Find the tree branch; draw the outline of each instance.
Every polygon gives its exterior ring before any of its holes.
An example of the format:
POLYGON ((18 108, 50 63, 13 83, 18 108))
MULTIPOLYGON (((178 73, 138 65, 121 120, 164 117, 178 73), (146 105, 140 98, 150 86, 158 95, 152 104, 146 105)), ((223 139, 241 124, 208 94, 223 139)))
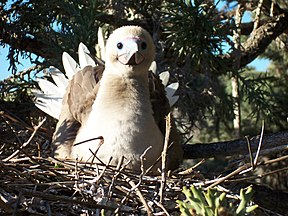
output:
MULTIPOLYGON (((243 45, 243 50, 241 50, 240 64, 239 67, 241 68, 245 66, 254 60, 258 56, 265 51, 265 50, 271 42, 288 29, 288 12, 286 12, 272 18, 253 32, 249 38, 243 45)), ((237 55, 239 55, 239 50, 234 50, 229 54, 225 55, 221 57, 224 62, 227 62, 225 67, 229 67, 233 68, 234 60, 237 55)), ((234 69, 239 69, 238 67, 234 69)))
MULTIPOLYGON (((12 48, 27 52, 33 53, 38 56, 43 57, 41 58, 48 59, 55 58, 55 56, 59 55, 59 52, 54 49, 50 48, 54 46, 59 46, 56 42, 51 39, 49 44, 45 43, 39 39, 42 35, 37 35, 33 37, 29 36, 26 32, 22 32, 14 29, 13 25, 7 23, 5 19, 0 19, 0 43, 4 43, 9 44, 12 48)), ((115 16, 107 14, 100 14, 97 18, 98 21, 112 25, 118 27, 125 25, 138 25, 143 27, 152 33, 151 25, 152 27, 154 25, 149 24, 144 20, 136 19, 131 21, 129 20, 120 19, 115 16)), ((46 33, 47 35, 50 33, 46 33)))
POLYGON ((53 45, 49 44, 46 44, 39 40, 38 39, 26 36, 22 33, 16 33, 16 31, 13 31, 13 27, 12 26, 1 19, 0 20, 0 33, 1 31, 0 38, 0 42, 8 44, 13 48, 28 52, 33 53, 44 58, 51 58, 56 55, 54 54, 56 53, 51 52, 49 48, 53 45))
MULTIPOLYGON (((230 156, 240 154, 244 155, 248 154, 247 139, 240 139, 238 140, 212 143, 208 144, 188 144, 184 145, 184 158, 186 159, 205 158, 209 158, 217 156, 223 157, 226 156, 230 156)), ((272 148, 279 146, 288 144, 288 131, 280 132, 267 135, 264 135, 263 140, 262 146, 262 150, 272 148)), ((256 151, 260 137, 260 135, 250 138, 252 152, 253 151, 256 151)))

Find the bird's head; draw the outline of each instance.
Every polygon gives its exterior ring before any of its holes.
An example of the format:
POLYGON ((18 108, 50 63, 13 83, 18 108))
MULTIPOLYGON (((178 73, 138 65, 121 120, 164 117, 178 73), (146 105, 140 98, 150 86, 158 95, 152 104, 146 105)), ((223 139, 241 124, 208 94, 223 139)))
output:
POLYGON ((119 73, 119 75, 136 75, 140 74, 147 73, 150 66, 155 56, 155 47, 152 38, 148 32, 142 28, 137 26, 123 26, 123 27, 116 29, 110 36, 107 41, 106 48, 106 68, 111 68, 113 72, 119 73), (127 74, 120 74, 125 73, 127 74))

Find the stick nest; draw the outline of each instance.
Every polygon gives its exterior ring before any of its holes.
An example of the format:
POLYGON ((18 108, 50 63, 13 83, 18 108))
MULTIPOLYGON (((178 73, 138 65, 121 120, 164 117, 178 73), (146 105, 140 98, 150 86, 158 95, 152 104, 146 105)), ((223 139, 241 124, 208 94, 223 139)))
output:
MULTIPOLYGON (((193 185, 205 187, 217 187, 231 196, 234 200, 239 201, 239 197, 237 197, 231 187, 244 182, 248 179, 259 178, 258 174, 252 173, 250 163, 239 166, 239 163, 232 163, 221 170, 222 176, 215 179, 215 175, 207 175, 198 170, 198 165, 203 164, 203 160, 192 168, 178 170, 157 176, 146 175, 143 171, 140 175, 124 169, 124 165, 120 164, 116 167, 99 164, 80 163, 76 161, 60 161, 49 156, 49 138, 53 130, 51 120, 43 121, 35 127, 31 127, 23 121, 11 115, 6 111, 1 111, 0 130, 4 132, 0 134, 1 147, 0 158, 0 211, 1 215, 84 215, 111 215, 119 213, 125 215, 181 215, 175 200, 184 200, 185 197, 182 192, 183 185, 189 187, 193 185)), ((288 158, 280 158, 282 162, 288 158)))

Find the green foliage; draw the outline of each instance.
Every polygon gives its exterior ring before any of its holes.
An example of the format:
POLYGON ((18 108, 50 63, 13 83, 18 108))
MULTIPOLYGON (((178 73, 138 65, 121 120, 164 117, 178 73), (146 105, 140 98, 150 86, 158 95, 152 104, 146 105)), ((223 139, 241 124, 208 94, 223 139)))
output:
POLYGON ((35 83, 29 76, 29 72, 28 74, 21 76, 15 76, 5 80, 4 82, 0 80, 0 101, 10 102, 17 101, 17 103, 27 103, 27 101, 32 101, 32 94, 31 89, 35 87, 35 83))
POLYGON ((187 57, 191 58, 196 66, 205 63, 211 64, 213 63, 206 60, 215 60, 214 55, 223 54, 223 42, 228 41, 227 29, 223 28, 223 20, 214 18, 217 13, 216 5, 203 0, 201 1, 194 1, 194 5, 189 1, 182 1, 170 3, 166 5, 165 10, 167 10, 166 14, 163 18, 164 30, 167 35, 167 42, 176 53, 181 57, 187 58, 187 57))
MULTIPOLYGON (((6 29, 12 35, 15 33, 19 37, 26 39, 31 39, 31 42, 36 41, 38 45, 43 44, 41 53, 42 52, 46 53, 45 60, 46 66, 53 65, 61 68, 61 54, 64 50, 76 58, 78 53, 76 51, 80 42, 84 41, 87 46, 95 46, 97 39, 97 31, 100 24, 96 19, 96 16, 101 16, 103 5, 100 1, 91 0, 87 1, 54 1, 56 0, 46 1, 41 0, 37 1, 33 0, 27 1, 15 0, 17 1, 4 1, 0 6, 1 7, 7 9, 0 12, 1 17, 6 17, 8 20, 10 29, 6 29), (51 53, 60 53, 56 56, 51 53)), ((8 56, 13 67, 16 71, 19 54, 23 54, 20 49, 15 49, 12 45, 8 56)), ((0 45, 4 45, 1 41, 0 45)))
MULTIPOLYGON (((286 120, 288 107, 287 87, 286 83, 287 77, 287 35, 283 34, 275 41, 271 43, 264 56, 274 61, 268 74, 258 73, 250 69, 239 69, 233 59, 227 65, 227 60, 233 47, 232 37, 235 27, 233 10, 238 6, 237 1, 227 4, 232 1, 185 0, 175 1, 168 0, 162 1, 157 0, 123 1, 88 0, 58 1, 31 0, 23 1, 19 0, 9 1, 0 1, 0 31, 0 45, 10 44, 11 48, 8 57, 15 71, 19 55, 32 59, 30 53, 24 51, 32 47, 43 60, 35 59, 36 63, 44 67, 52 65, 63 71, 61 60, 62 51, 68 52, 73 58, 77 60, 77 50, 79 42, 84 42, 94 55, 98 29, 101 25, 106 31, 106 36, 115 28, 124 25, 134 24, 142 26, 150 32, 155 40, 157 49, 157 64, 160 71, 169 69, 172 81, 180 82, 178 109, 180 116, 179 121, 187 120, 183 126, 182 131, 190 136, 192 127, 197 123, 201 131, 198 140, 208 142, 233 138, 233 124, 235 101, 231 94, 231 74, 239 76, 241 108, 242 119, 241 123, 243 135, 253 135, 259 132, 260 122, 265 119, 267 131, 274 131, 288 129, 286 120), (220 2, 228 5, 228 9, 219 9, 220 2)), ((15 85, 19 88, 16 92, 25 92, 26 86, 15 80, 15 85)), ((243 44, 248 38, 248 34, 240 36, 243 44)), ((285 1, 281 0, 280 4, 282 8, 287 8, 285 1)), ((247 9, 256 5, 251 5, 246 9, 253 12, 255 8, 247 9)), ((16 93, 14 99, 18 100, 16 93)), ((236 59, 236 54, 231 56, 236 59)))
MULTIPOLYGON (((286 121, 288 106, 288 88, 283 79, 286 76, 278 77, 274 76, 274 73, 268 72, 256 72, 247 68, 246 70, 239 74, 241 117, 242 135, 257 135, 261 131, 262 121, 265 121, 265 130, 271 132, 284 129, 288 126, 286 121)), ((198 138, 200 142, 216 142, 220 140, 229 140, 237 137, 233 137, 233 124, 232 124, 234 116, 233 109, 233 99, 231 95, 231 83, 229 76, 218 76, 218 87, 214 93, 217 95, 212 108, 207 110, 205 114, 206 118, 198 125, 202 128, 201 133, 197 138, 198 138)))
POLYGON ((205 191, 201 188, 197 188, 192 185, 189 189, 186 187, 183 188, 183 192, 186 196, 186 200, 182 201, 178 200, 177 203, 179 204, 180 210, 183 216, 187 216, 191 215, 198 216, 214 216, 221 215, 242 216, 247 215, 256 209, 259 206, 255 205, 249 206, 253 195, 252 187, 251 186, 246 189, 240 189, 240 203, 237 204, 237 208, 234 202, 227 198, 226 193, 220 192, 215 189, 209 189, 205 191))

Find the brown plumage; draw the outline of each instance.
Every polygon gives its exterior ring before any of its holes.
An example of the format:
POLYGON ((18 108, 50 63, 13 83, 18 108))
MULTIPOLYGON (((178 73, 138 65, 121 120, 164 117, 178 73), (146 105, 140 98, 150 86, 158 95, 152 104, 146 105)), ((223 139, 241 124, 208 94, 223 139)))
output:
MULTIPOLYGON (((96 153, 97 157, 107 164, 111 156, 113 158, 111 164, 116 165, 122 157, 130 162, 128 167, 136 171, 140 171, 140 157, 148 147, 152 147, 145 156, 144 166, 147 168, 152 165, 161 154, 163 148, 165 132, 165 118, 170 110, 164 87, 159 77, 148 71, 155 55, 155 48, 151 37, 148 32, 137 26, 126 26, 113 31, 107 42, 106 59, 105 68, 101 66, 94 67, 88 66, 76 73, 70 82, 63 100, 61 115, 54 134, 53 143, 55 150, 55 156, 61 158, 71 158, 89 162, 93 157, 91 151, 96 153), (85 141, 98 137, 103 137, 103 143, 99 140, 85 141), (73 145, 79 142, 85 142, 79 145, 73 145)), ((174 143, 168 154, 168 169, 177 169, 182 158, 182 149, 175 125, 172 119, 172 127, 169 141, 174 143)), ((159 162, 154 169, 160 168, 159 162)))

